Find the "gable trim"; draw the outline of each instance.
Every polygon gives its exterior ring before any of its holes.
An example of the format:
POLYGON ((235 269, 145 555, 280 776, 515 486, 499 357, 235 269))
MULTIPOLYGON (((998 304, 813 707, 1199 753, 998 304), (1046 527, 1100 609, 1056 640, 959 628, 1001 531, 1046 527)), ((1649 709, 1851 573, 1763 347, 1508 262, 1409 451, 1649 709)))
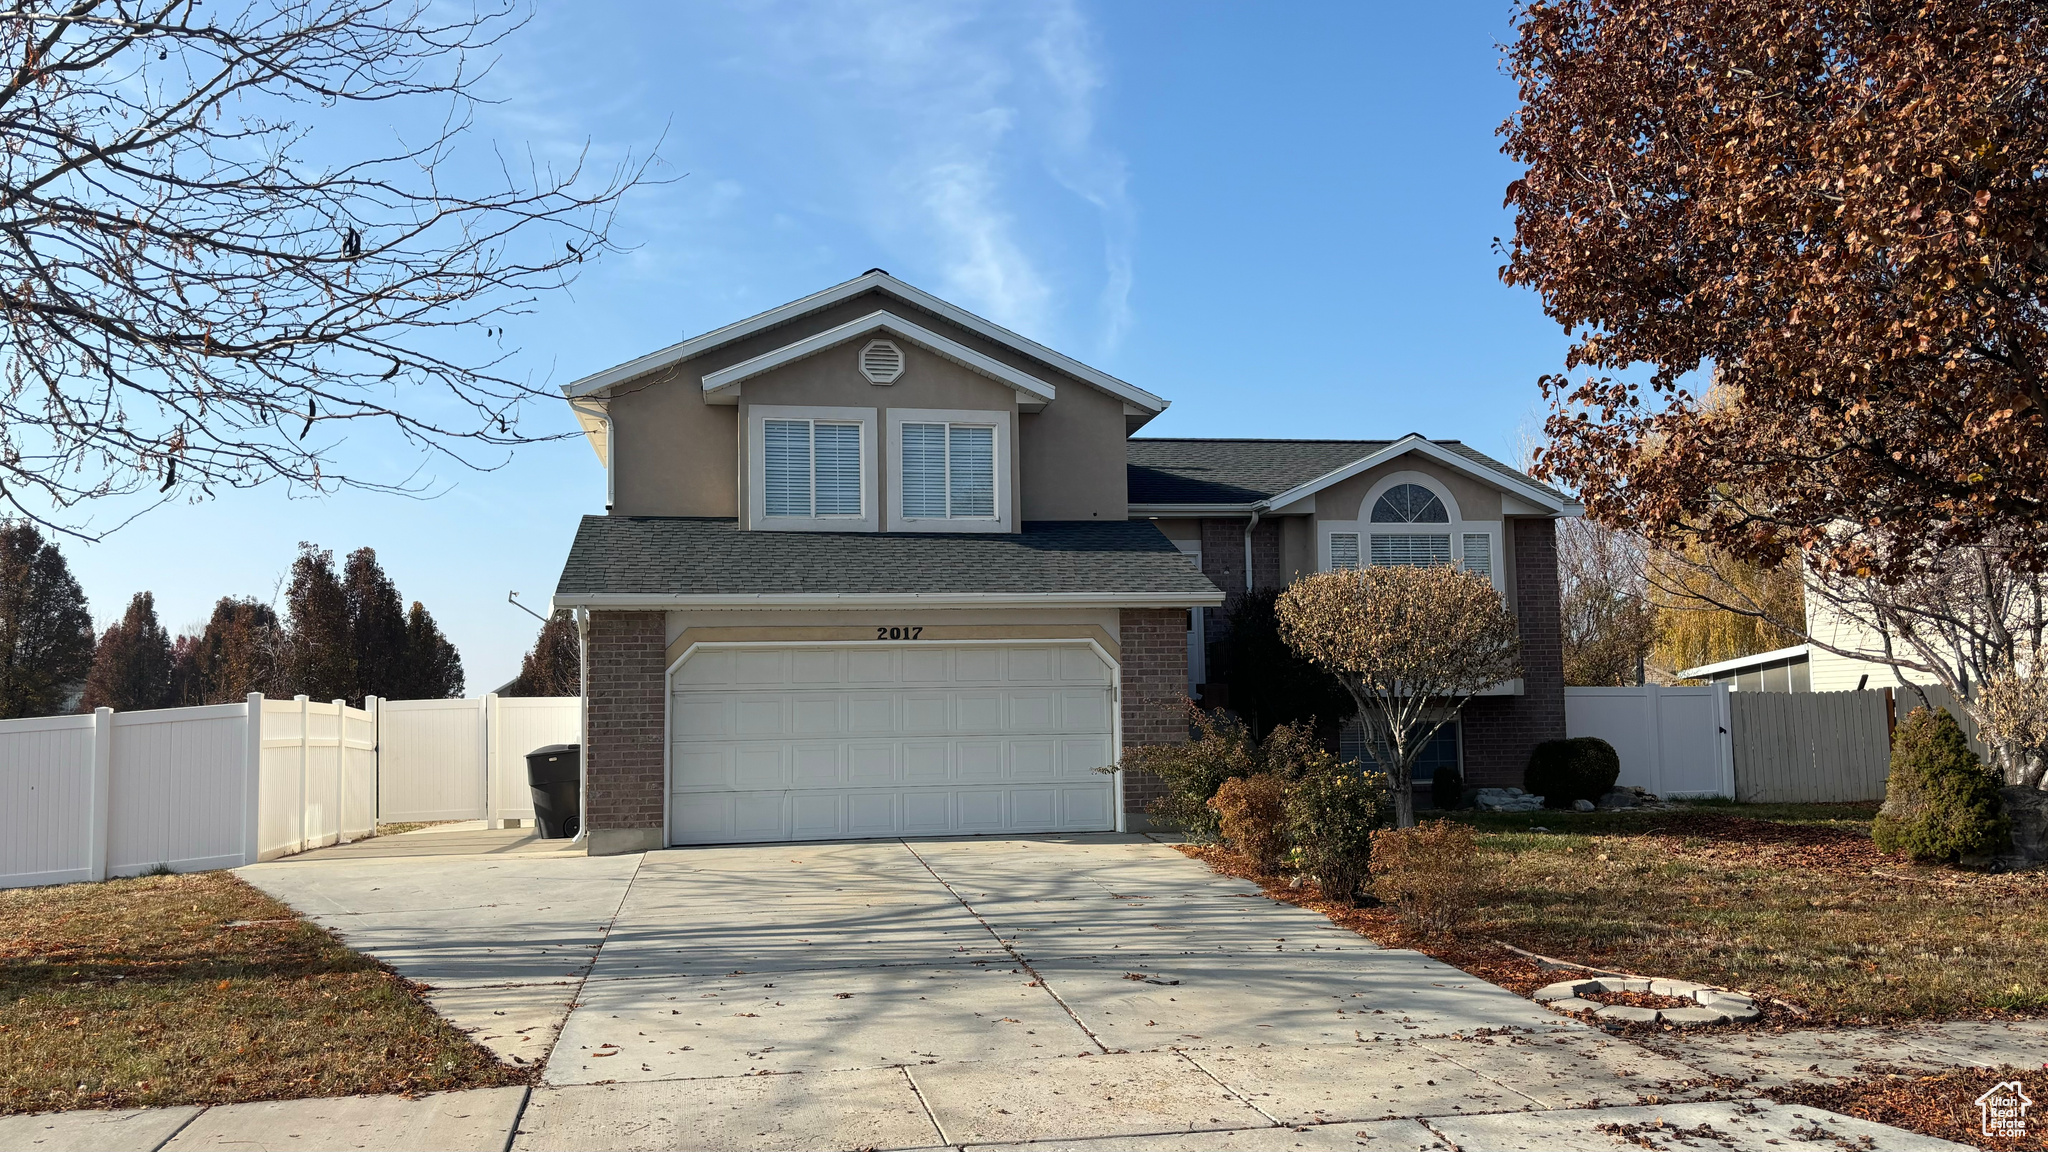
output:
POLYGON ((594 393, 651 371, 657 370, 873 289, 881 289, 979 335, 1005 345, 1124 400, 1155 416, 1165 410, 1171 402, 997 325, 882 272, 874 271, 832 287, 564 385, 564 394, 573 399, 594 393))
POLYGON ((991 378, 1040 403, 1053 401, 1056 387, 886 311, 875 312, 701 377, 707 400, 736 402, 736 393, 721 398, 713 395, 792 362, 803 359, 877 331, 884 331, 916 344, 971 371, 991 378))
POLYGON ((1382 464, 1414 452, 1465 476, 1508 492, 1553 515, 1578 516, 1584 509, 1574 502, 1564 501, 1533 484, 1482 466, 1417 434, 1411 433, 1379 450, 1314 479, 1261 501, 1260 505, 1267 509, 1285 506, 1382 464))

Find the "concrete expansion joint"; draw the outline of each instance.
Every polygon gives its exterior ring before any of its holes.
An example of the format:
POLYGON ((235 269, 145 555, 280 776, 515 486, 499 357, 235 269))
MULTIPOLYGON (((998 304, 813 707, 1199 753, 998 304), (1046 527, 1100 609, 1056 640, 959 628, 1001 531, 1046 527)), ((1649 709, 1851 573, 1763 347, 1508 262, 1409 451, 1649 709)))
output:
POLYGON ((964 896, 963 896, 924 859, 907 840, 899 842, 962 907, 1016 962, 1023 971, 1031 975, 1038 988, 1048 995, 1104 1055, 1112 1051, 1052 987, 1050 983, 1014 947, 1011 941, 1001 937, 964 896))

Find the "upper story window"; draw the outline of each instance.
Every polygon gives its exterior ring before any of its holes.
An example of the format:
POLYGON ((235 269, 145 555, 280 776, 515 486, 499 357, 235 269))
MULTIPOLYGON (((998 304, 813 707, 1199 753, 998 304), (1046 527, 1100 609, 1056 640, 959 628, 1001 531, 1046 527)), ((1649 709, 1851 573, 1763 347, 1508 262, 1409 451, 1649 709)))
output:
POLYGON ((902 515, 907 519, 993 519, 996 515, 996 430, 993 425, 961 424, 946 422, 906 422, 901 425, 901 477, 902 515))
POLYGON ((875 408, 754 404, 748 407, 744 418, 745 460, 740 507, 744 524, 751 530, 845 532, 878 530, 880 521, 878 412, 875 408))
POLYGON ((1003 533, 1015 531, 1016 513, 1013 412, 997 410, 888 408, 885 419, 886 530, 947 533, 1003 533))
POLYGON ((769 518, 799 519, 860 518, 865 514, 862 453, 862 424, 854 421, 799 419, 768 419, 761 421, 762 513, 769 518))
POLYGON ((1453 500, 1430 483, 1396 477, 1362 506, 1363 521, 1328 521, 1325 557, 1329 569, 1354 569, 1365 563, 1375 566, 1416 566, 1455 565, 1490 578, 1497 588, 1502 586, 1493 559, 1500 529, 1494 524, 1463 521, 1453 500))

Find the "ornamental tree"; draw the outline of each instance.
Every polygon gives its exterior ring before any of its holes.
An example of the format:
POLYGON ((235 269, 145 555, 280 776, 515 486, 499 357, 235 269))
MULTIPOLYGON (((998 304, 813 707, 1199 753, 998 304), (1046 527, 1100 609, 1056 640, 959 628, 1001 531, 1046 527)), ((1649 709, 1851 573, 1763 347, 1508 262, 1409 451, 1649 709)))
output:
POLYGON ((1432 736, 1455 719, 1470 697, 1522 674, 1517 623, 1486 576, 1446 567, 1373 567, 1313 574, 1299 579, 1281 595, 1276 605, 1283 639, 1299 654, 1333 674, 1353 700, 1375 762, 1387 776, 1397 827, 1415 825, 1411 767, 1432 736))
MULTIPOLYGON (((2048 10, 2025 0, 1864 0, 1785 5, 1774 0, 1540 0, 1522 8, 1506 65, 1520 87, 1521 109, 1503 127, 1506 153, 1527 167, 1505 195, 1518 216, 1502 279, 1539 292, 1547 313, 1574 336, 1566 372, 1542 384, 1553 405, 1538 471, 1575 489, 1593 518, 1768 565, 1799 549, 1811 566, 1890 577, 1949 547, 1982 543, 2008 525, 2048 521, 2048 39, 2048 10), (1727 402, 1706 404, 1687 381, 1710 365, 1727 402)), ((2005 558, 2020 570, 2048 567, 2048 535, 2035 534, 2005 558)))

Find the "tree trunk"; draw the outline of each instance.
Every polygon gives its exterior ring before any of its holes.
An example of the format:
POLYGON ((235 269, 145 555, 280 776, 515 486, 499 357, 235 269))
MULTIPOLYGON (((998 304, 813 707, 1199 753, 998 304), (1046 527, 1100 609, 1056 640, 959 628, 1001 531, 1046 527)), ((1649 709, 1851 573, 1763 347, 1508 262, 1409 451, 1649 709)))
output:
POLYGON ((1394 808, 1394 827, 1399 828, 1409 828, 1417 825, 1413 792, 1412 765, 1399 760, 1388 775, 1388 785, 1394 808))

